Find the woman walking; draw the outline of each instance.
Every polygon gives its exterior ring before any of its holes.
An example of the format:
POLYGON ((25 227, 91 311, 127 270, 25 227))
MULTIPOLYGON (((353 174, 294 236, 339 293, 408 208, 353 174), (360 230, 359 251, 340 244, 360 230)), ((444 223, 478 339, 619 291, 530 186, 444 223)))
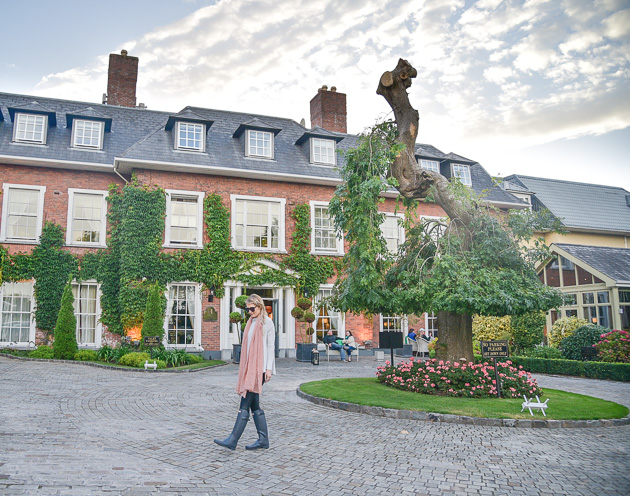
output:
POLYGON ((247 451, 269 447, 267 424, 264 413, 260 406, 260 396, 263 384, 271 379, 271 375, 275 373, 275 328, 267 313, 262 299, 259 295, 251 294, 246 301, 246 311, 251 315, 244 332, 236 391, 241 397, 239 411, 232 433, 224 440, 214 439, 215 443, 234 450, 242 434, 249 419, 249 411, 251 410, 256 428, 258 432, 258 440, 252 444, 246 446, 247 451))

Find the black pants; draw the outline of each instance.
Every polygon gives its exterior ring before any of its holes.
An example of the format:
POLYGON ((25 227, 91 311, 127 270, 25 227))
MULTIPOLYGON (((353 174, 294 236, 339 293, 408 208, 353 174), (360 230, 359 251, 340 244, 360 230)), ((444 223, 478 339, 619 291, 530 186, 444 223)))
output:
MULTIPOLYGON (((239 409, 245 411, 249 411, 253 412, 259 410, 260 410, 260 401, 259 394, 251 391, 247 391, 246 396, 241 398, 240 406, 239 409)), ((265 381, 265 377, 263 373, 262 380, 263 385, 265 381)))

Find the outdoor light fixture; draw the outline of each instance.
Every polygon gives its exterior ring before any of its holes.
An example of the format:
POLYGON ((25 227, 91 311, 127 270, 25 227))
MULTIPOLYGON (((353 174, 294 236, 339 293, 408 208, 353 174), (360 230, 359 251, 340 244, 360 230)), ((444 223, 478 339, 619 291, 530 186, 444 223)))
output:
POLYGON ((311 352, 311 361, 312 365, 319 365, 319 351, 317 348, 313 348, 311 352))
POLYGON ((215 287, 213 286, 211 286, 208 291, 208 302, 213 302, 213 301, 215 294, 215 287))

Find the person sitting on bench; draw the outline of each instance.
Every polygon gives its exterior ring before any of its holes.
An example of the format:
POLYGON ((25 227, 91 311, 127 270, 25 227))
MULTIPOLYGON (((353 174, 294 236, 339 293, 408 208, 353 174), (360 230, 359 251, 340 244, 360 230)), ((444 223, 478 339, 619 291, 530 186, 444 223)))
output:
POLYGON ((352 351, 358 349, 358 345, 355 340, 351 332, 350 331, 346 331, 346 336, 343 342, 344 347, 348 355, 347 361, 351 363, 351 359, 352 351))
POLYGON ((338 350, 340 353, 340 358, 343 363, 346 360, 344 348, 342 344, 337 342, 337 340, 342 341, 338 336, 334 335, 332 330, 328 330, 327 335, 323 339, 324 343, 332 350, 338 350))

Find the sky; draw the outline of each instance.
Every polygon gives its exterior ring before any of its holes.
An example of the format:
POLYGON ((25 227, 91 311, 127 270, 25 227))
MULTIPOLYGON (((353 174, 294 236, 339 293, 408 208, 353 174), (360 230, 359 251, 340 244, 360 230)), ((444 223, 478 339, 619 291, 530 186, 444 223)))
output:
POLYGON ((491 175, 519 174, 623 187, 630 192, 630 0, 122 0, 31 0, 27 2, 0 0, 5 48, 0 53, 0 91, 100 103, 106 90, 108 54, 124 49, 139 59, 138 100, 150 109, 177 112, 188 105, 290 118, 310 125, 309 102, 323 84, 347 94, 348 132, 357 133, 392 113, 384 99, 375 93, 381 73, 394 69, 399 58, 407 59, 419 72, 409 91, 410 101, 420 114, 418 142, 431 144, 446 153, 453 152, 481 163, 491 175))

